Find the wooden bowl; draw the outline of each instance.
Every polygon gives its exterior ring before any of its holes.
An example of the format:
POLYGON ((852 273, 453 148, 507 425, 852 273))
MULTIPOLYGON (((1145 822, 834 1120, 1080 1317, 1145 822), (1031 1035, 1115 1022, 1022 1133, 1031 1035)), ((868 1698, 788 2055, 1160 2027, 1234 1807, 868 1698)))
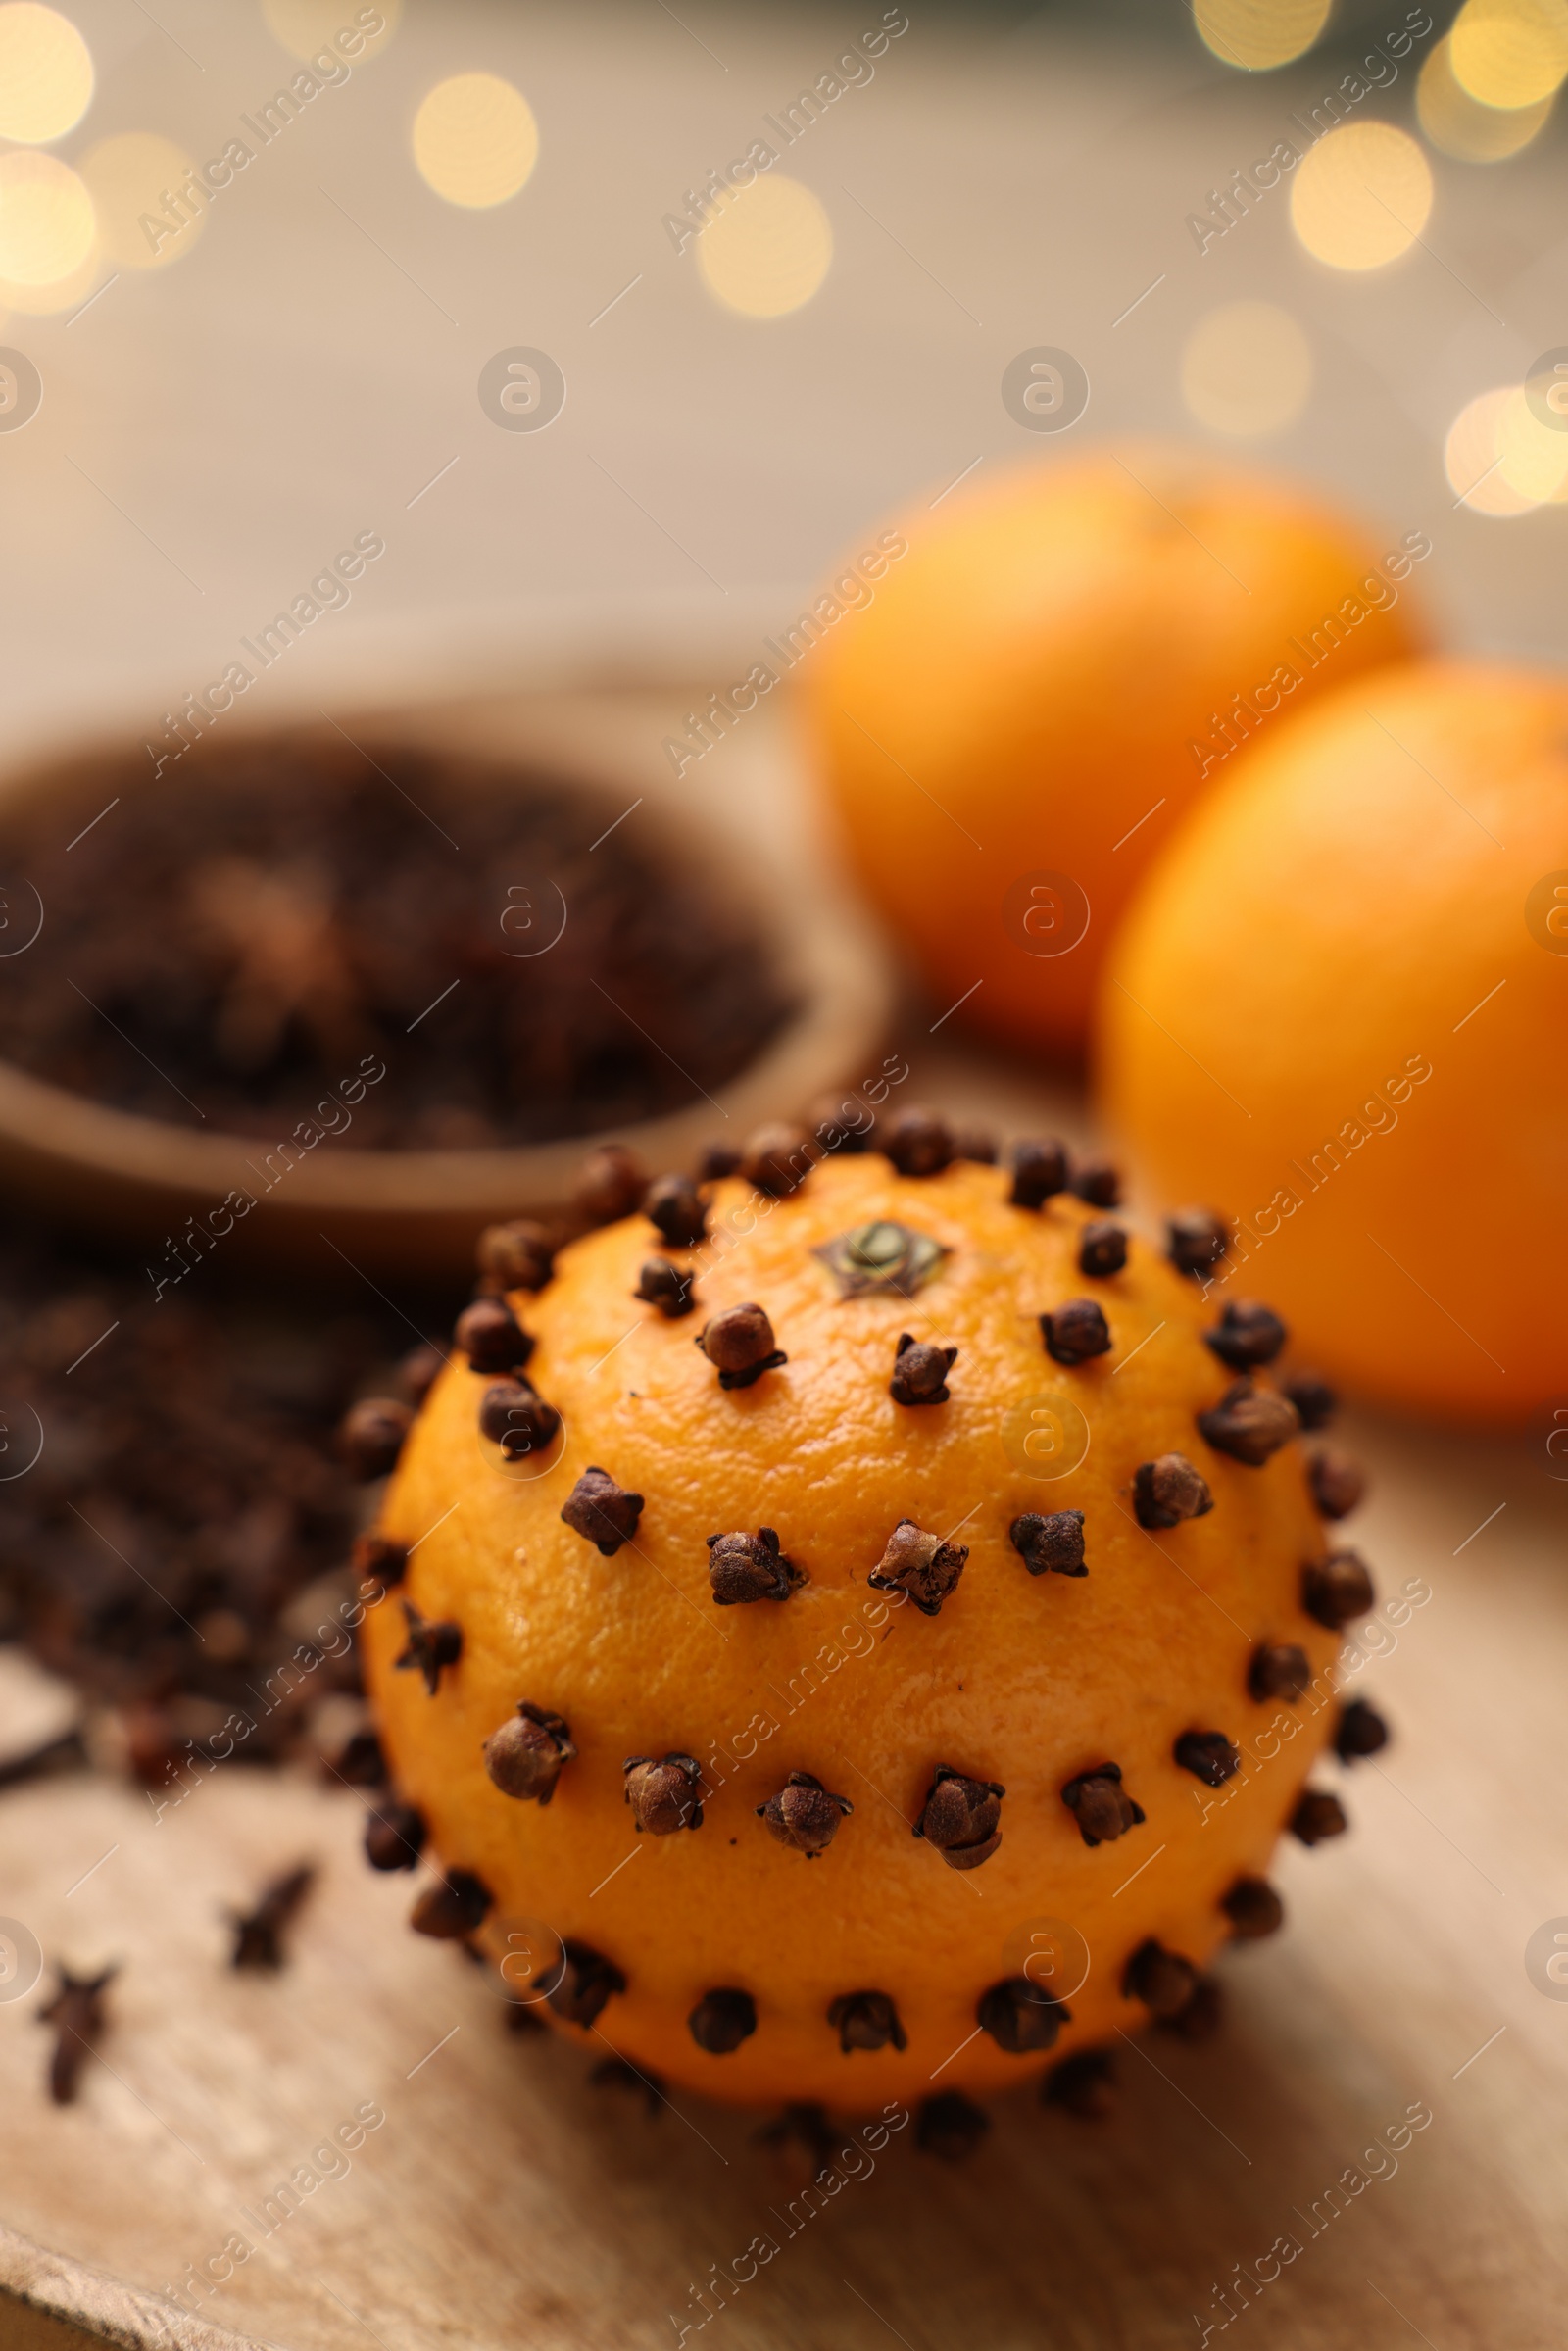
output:
MULTIPOLYGON (((255 1136, 194 1130, 109 1107, 0 1061, 0 1188, 57 1222, 138 1242, 147 1249, 153 1281, 220 1249, 224 1263, 261 1260, 326 1279, 350 1266, 368 1275, 445 1279, 471 1271, 473 1238, 490 1221, 560 1209, 584 1153, 608 1139, 627 1144, 656 1171, 690 1167, 706 1143, 741 1139, 765 1119, 796 1117, 823 1090, 868 1081, 876 1069, 893 995, 888 961, 869 924, 806 833, 797 759, 786 724, 765 709, 678 781, 663 740, 680 727, 693 694, 612 689, 565 694, 517 693, 400 706, 391 700, 315 719, 324 733, 336 726, 374 759, 380 746, 546 769, 648 820, 686 862, 746 908, 795 1008, 750 1066, 711 1097, 694 1087, 690 1106, 608 1133, 497 1149, 333 1150, 329 1139, 273 1175, 266 1142, 255 1136), (232 1193, 256 1200, 239 1218, 221 1206, 232 1193)), ((0 800, 66 795, 74 803, 100 762, 122 763, 142 725, 121 726, 54 760, 0 770, 0 800)), ((263 723, 227 715, 219 741, 229 746, 298 722, 297 711, 273 710, 263 723)))

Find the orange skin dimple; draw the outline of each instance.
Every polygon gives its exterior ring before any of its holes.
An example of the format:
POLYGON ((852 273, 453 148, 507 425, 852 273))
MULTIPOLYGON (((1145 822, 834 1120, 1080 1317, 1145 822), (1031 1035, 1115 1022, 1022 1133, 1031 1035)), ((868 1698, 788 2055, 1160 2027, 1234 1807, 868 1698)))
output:
POLYGON ((510 1921, 543 1921, 610 1957, 628 1981, 581 2041, 719 2098, 866 2106, 948 2088, 998 2089, 1030 2070, 974 2028, 978 1996, 1023 1967, 1040 1922, 1065 1919, 1086 1938, 1093 1964, 1050 2061, 1146 2018, 1118 1987, 1129 1955, 1150 1935, 1201 1966, 1229 1932, 1217 1902, 1238 1875, 1258 1875, 1336 1719, 1327 1674, 1340 1641, 1300 1612, 1300 1567, 1327 1547, 1295 1444, 1255 1469, 1210 1450, 1194 1424, 1233 1378, 1197 1338, 1214 1309, 1137 1238, 1124 1273, 1096 1281, 1077 1272, 1077 1235, 1099 1211, 1062 1198, 1034 1212, 1007 1206, 1005 1175, 969 1162, 912 1181, 873 1154, 824 1163, 793 1198, 772 1203, 734 1180, 714 1187, 708 1246, 670 1255, 697 1266, 698 1310, 673 1322, 630 1296, 656 1242, 640 1216, 589 1235, 563 1252, 549 1288, 512 1302, 538 1342, 527 1375, 564 1415, 564 1432, 543 1463, 508 1465, 476 1430, 483 1382, 458 1358, 439 1380, 403 1454, 382 1524, 414 1550, 405 1587, 365 1619, 367 1674, 399 1790, 424 1813, 442 1865, 475 1872, 497 1898, 480 1940, 498 1954, 510 1921), (916 1297, 844 1297, 814 1248, 885 1216, 952 1250, 916 1297), (565 1716, 576 1748, 547 1808, 506 1798, 484 1773, 481 1745, 524 1698, 565 1716), (911 1831, 939 1764, 1004 1786, 999 1851, 974 1871, 956 1871, 911 1831), (707 1537, 765 1525, 808 1581, 787 1600, 717 1608, 709 1588, 707 1537), (705 1766, 704 1825, 663 1838, 637 1834, 622 1792, 624 1758, 688 1751, 705 1766), (904 1517, 970 1550, 962 1579, 933 1619, 866 1582, 904 1517), (727 1394, 694 1341, 710 1314, 750 1299, 765 1307, 788 1363, 727 1394), (754 1814, 795 1770, 808 1771, 856 1806, 820 1859, 786 1849, 754 1814), (1172 1449, 1187 1452, 1213 1489, 1212 1513, 1152 1537, 1135 1524, 1130 1488, 1138 1463, 1172 1449), (646 1498, 636 1538, 609 1559, 560 1521, 560 1506, 589 1464, 646 1498), (1148 1820, 1116 1842, 1088 1849, 1058 1791, 1072 1776, 1112 1758, 1148 1820), (1030 1577, 1007 1538, 1015 1514, 1083 1509, 1089 1575, 1030 1577), (1088 1456, 1055 1481, 1030 1473, 1028 1405, 1048 1394, 1076 1401, 1090 1427, 1088 1456), (463 1626, 464 1652, 435 1696, 392 1663, 405 1641, 401 1597, 463 1626), (894 1997, 909 2047, 844 2055, 825 2015, 835 1996, 867 1988, 894 1997), (887 1390, 901 1331, 958 1349, 946 1405, 900 1407, 887 1390), (1044 1354, 1037 1315, 1085 1295, 1103 1305, 1111 1353, 1070 1369, 1044 1354), (1244 1778, 1211 1792, 1171 1759, 1183 1730, 1219 1730, 1249 1748, 1282 1716, 1244 1778), (754 1995, 759 2030, 724 2057, 699 2050, 685 2021, 704 1992, 726 1985, 754 1995), (1263 1641, 1299 1643, 1316 1680, 1296 1708, 1248 1696, 1248 1662, 1263 1641))

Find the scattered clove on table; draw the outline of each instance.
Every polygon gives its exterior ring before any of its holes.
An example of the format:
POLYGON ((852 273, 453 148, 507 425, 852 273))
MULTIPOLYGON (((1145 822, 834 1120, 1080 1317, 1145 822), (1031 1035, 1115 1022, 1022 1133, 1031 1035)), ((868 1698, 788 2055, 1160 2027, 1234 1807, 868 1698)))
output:
POLYGON ((76 2096, 81 2067, 106 2028, 107 2021, 104 1992, 119 1969, 114 1963, 93 1977, 76 1978, 63 1963, 58 1963, 60 1985, 55 1997, 39 2013, 41 2022, 54 2025, 56 2037, 48 2074, 50 2096, 58 2105, 72 2104, 76 2096))
POLYGON ((314 1864, 306 1863, 267 1884, 250 1913, 230 1913, 235 1938, 231 1962, 235 1969, 263 1969, 277 1971, 286 1963, 282 1935, 312 1887, 317 1874, 314 1864))

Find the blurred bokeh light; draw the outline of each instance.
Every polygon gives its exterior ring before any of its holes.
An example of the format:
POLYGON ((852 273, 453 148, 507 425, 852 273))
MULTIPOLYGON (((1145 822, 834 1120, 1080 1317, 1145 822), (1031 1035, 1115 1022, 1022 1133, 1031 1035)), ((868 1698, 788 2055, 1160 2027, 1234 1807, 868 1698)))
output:
POLYGON ((1295 419, 1306 402, 1313 381, 1311 352, 1304 333, 1290 313, 1271 303, 1244 301, 1218 307, 1198 319, 1187 340, 1181 362, 1182 397, 1192 417, 1213 430, 1238 437, 1255 437, 1279 431, 1295 419))
POLYGON ((413 135, 415 160, 421 175, 434 192, 452 204, 471 209, 486 209, 510 200, 527 183, 540 151, 537 124, 528 103, 514 85, 493 73, 474 72, 452 76, 433 87, 417 109, 413 135))
MULTIPOLYGON (((305 62, 334 42, 346 22, 343 0, 262 0, 262 12, 268 26, 284 48, 297 58, 305 62)), ((363 46, 355 52, 353 64, 364 63, 384 49, 396 30, 401 13, 401 0, 377 0, 376 13, 382 21, 382 30, 371 33, 356 23, 353 29, 364 34, 363 46)))
POLYGON ((155 270, 182 258, 193 249, 205 226, 207 198, 183 192, 183 184, 192 160, 168 138, 149 132, 125 132, 100 142, 81 158, 79 169, 96 208, 100 238, 105 257, 117 267, 155 270))
POLYGON ((1552 497, 1568 467, 1568 436, 1557 435, 1535 422, 1519 385, 1503 385, 1479 394, 1464 406, 1448 431, 1445 449, 1445 467, 1455 497, 1471 512, 1496 518, 1511 518, 1530 512, 1552 497))
POLYGON ((31 148, 18 148, 0 156, 0 277, 22 288, 49 288, 72 276, 90 261, 95 245, 94 210, 90 196, 79 175, 61 160, 31 148))
POLYGON ((1440 151, 1456 159, 1474 163, 1498 162, 1518 153, 1537 135, 1551 114, 1554 101, 1549 95, 1529 106, 1505 109, 1482 104, 1461 86, 1453 74, 1449 41, 1446 38, 1435 47, 1422 68, 1417 86, 1417 113, 1423 133, 1440 151))
POLYGON ((1304 248, 1325 264, 1348 271, 1381 268, 1402 255, 1421 234, 1431 211, 1434 190, 1430 168, 1417 141, 1391 123, 1371 121, 1341 124, 1309 149, 1296 169, 1292 189, 1292 220, 1304 248))
POLYGON ((1195 0, 1194 18, 1197 30, 1210 51, 1225 63, 1250 71, 1268 70, 1292 62, 1314 44, 1329 15, 1330 0, 1195 0))
POLYGON ((1448 34, 1451 68, 1460 87, 1481 104, 1500 109, 1518 109, 1551 96, 1568 71, 1568 0, 1465 0, 1448 34))
POLYGON ((33 0, 9 0, 0 9, 0 138, 34 144, 54 141, 73 129, 86 112, 94 89, 94 70, 88 47, 74 24, 56 11, 33 0))
POLYGON ((717 302, 736 313, 753 318, 775 318, 797 311, 815 294, 827 274, 833 256, 833 230, 827 214, 812 190, 786 176, 773 172, 735 192, 708 223, 697 251, 703 282, 717 302))

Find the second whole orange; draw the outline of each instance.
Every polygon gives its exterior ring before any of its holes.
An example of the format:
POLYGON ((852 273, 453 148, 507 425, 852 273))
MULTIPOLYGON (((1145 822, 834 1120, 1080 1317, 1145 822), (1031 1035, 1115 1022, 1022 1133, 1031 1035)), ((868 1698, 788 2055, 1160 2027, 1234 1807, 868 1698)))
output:
POLYGON ((1281 729, 1326 687, 1421 649, 1424 637, 1411 576, 1431 546, 1420 531, 1375 537, 1298 485, 1192 452, 1126 444, 1059 465, 1005 469, 935 508, 922 500, 879 544, 903 544, 870 594, 819 628, 798 670, 804 716, 858 876, 944 1004, 965 998, 964 1017, 1004 1037, 1073 1057, 1085 1045, 1096 978, 1122 910, 1149 862, 1250 738, 1281 729))

